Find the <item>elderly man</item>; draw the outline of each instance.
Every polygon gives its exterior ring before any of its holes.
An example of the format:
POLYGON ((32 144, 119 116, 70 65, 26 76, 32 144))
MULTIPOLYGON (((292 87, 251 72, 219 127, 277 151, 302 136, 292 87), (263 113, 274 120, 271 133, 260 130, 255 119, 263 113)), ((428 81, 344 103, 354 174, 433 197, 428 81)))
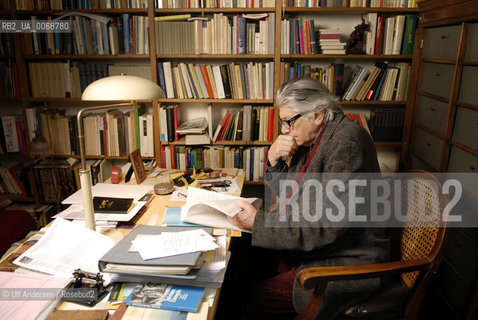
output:
MULTIPOLYGON (((271 212, 258 211, 247 202, 242 202, 242 210, 231 221, 238 226, 252 231, 250 249, 242 248, 239 267, 232 265, 228 273, 236 273, 236 282, 238 273, 245 274, 250 284, 250 291, 244 294, 242 301, 247 301, 246 318, 269 319, 287 319, 302 311, 308 302, 311 292, 304 291, 294 279, 297 270, 306 266, 326 266, 376 263, 386 261, 389 254, 389 242, 381 228, 351 228, 346 219, 338 222, 303 219, 311 216, 316 203, 298 209, 307 214, 292 215, 289 207, 271 212), (257 272, 257 263, 271 270, 257 272)), ((278 106, 281 124, 281 133, 269 149, 266 175, 265 179, 268 187, 278 195, 287 195, 286 203, 291 198, 301 199, 304 195, 297 189, 287 193, 280 193, 280 179, 294 179, 299 185, 312 175, 330 180, 333 175, 380 172, 375 147, 368 133, 360 126, 346 117, 340 109, 339 99, 331 94, 319 81, 309 78, 300 78, 284 83, 277 93, 276 101, 278 106)), ((358 302, 379 288, 380 279, 331 282, 327 288, 325 300, 318 319, 332 319, 346 308, 358 302)), ((331 203, 324 199, 321 207, 331 207, 331 203)))

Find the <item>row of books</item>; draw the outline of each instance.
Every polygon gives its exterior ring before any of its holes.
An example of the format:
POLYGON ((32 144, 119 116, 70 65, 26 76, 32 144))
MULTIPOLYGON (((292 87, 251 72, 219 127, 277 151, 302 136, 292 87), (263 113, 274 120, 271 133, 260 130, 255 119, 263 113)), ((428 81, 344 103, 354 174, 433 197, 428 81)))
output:
MULTIPOLYGON (((369 54, 412 54, 414 38, 417 16, 413 14, 407 15, 387 16, 378 16, 377 13, 367 13, 362 16, 365 23, 369 25, 369 31, 366 31, 366 35, 364 43, 364 53, 369 54)), ((341 38, 347 38, 349 35, 342 35, 338 29, 319 29, 314 26, 318 25, 314 19, 294 18, 290 18, 281 20, 281 54, 344 54, 345 43, 341 41, 341 38)))
POLYGON ((178 63, 175 65, 168 61, 163 62, 158 62, 158 82, 160 86, 166 94, 167 98, 196 99, 272 99, 273 95, 273 86, 274 62, 269 62, 246 63, 223 65, 197 65, 190 63, 178 63))
POLYGON ((2 163, 0 166, 0 193, 16 194, 21 195, 25 197, 31 196, 32 194, 29 176, 29 166, 25 165, 22 163, 2 163))
POLYGON ((10 5, 12 3, 8 0, 2 0, 0 3, 0 10, 9 10, 11 9, 10 5))
POLYGON ((304 77, 310 77, 321 81, 335 96, 342 96, 343 87, 344 67, 344 63, 333 63, 329 66, 323 67, 315 67, 311 65, 300 63, 296 61, 294 62, 281 62, 281 83, 292 79, 304 77))
POLYGON ((155 0, 154 3, 155 8, 175 9, 196 8, 271 8, 275 7, 275 0, 191 0, 155 0))
POLYGON ((16 10, 52 10, 75 9, 124 9, 147 8, 147 0, 15 0, 16 10))
POLYGON ((4 115, 0 117, 1 122, 0 129, 0 154, 9 153, 13 153, 26 154, 25 135, 23 128, 23 124, 20 116, 12 115, 4 115))
POLYGON ((317 32, 315 26, 315 21, 312 19, 307 20, 302 18, 291 18, 281 20, 281 34, 283 35, 281 38, 281 54, 319 54, 317 44, 317 32))
POLYGON ((78 171, 79 169, 79 163, 77 160, 75 164, 71 165, 67 162, 63 160, 55 160, 45 159, 35 165, 33 170, 36 185, 42 187, 37 189, 37 190, 41 203, 57 204, 80 188, 78 171))
POLYGON ((364 114, 362 113, 347 113, 346 115, 350 120, 355 121, 362 127, 371 135, 370 129, 368 125, 368 122, 364 114))
POLYGON ((149 65, 105 64, 107 63, 86 63, 68 60, 65 62, 30 62, 28 65, 31 93, 32 97, 68 97, 79 98, 84 90, 91 82, 108 76, 119 75, 122 73, 151 79, 151 71, 149 65))
POLYGON ((414 36, 417 23, 417 15, 413 14, 390 16, 380 16, 376 13, 367 13, 362 16, 365 23, 369 25, 369 31, 365 31, 365 42, 364 46, 366 54, 393 54, 412 54, 413 52, 414 36))
POLYGON ((377 108, 373 108, 370 115, 369 126, 372 137, 374 141, 379 142, 401 142, 402 138, 403 128, 405 116, 405 112, 404 108, 389 108, 383 109, 377 108))
POLYGON ((12 56, 15 54, 15 50, 13 37, 13 33, 0 33, 0 55, 8 55, 12 56))
POLYGON ((341 7, 345 8, 350 7, 387 7, 410 8, 417 7, 416 0, 287 0, 286 4, 288 8, 289 7, 341 7))
MULTIPOLYGON (((142 157, 154 157, 153 126, 152 114, 145 113, 145 106, 142 105, 128 112, 123 112, 116 109, 107 111, 103 113, 98 113, 87 115, 83 118, 83 124, 85 132, 85 151, 88 156, 126 156, 136 149, 140 149, 142 157)), ((61 155, 79 155, 78 131, 76 115, 65 115, 64 110, 51 110, 47 113, 45 112, 41 113, 38 123, 42 134, 49 143, 54 154, 61 155)))
POLYGON ((211 17, 196 17, 187 19, 191 21, 155 21, 156 50, 158 54, 273 54, 274 50, 275 13, 233 15, 229 17, 221 14, 215 14, 211 17))
MULTIPOLYGON (((89 15, 87 17, 76 15, 67 18, 72 22, 73 32, 69 33, 31 33, 30 41, 26 42, 27 47, 25 51, 29 54, 41 55, 46 54, 50 55, 61 54, 65 55, 76 54, 88 54, 92 55, 115 54, 149 54, 148 21, 148 17, 126 14, 122 14, 118 17, 114 17, 110 18, 102 15, 89 15)), ((40 20, 45 18, 32 15, 31 20, 40 20)), ((47 18, 51 20, 52 16, 47 18)))
POLYGON ((253 107, 250 105, 245 105, 242 109, 228 110, 216 128, 212 137, 213 142, 222 141, 265 141, 272 142, 273 138, 274 111, 273 107, 263 107, 259 106, 253 107))
POLYGON ((197 169, 208 167, 209 168, 235 168, 244 169, 246 181, 257 181, 264 179, 265 165, 267 161, 267 155, 269 147, 265 146, 259 147, 251 147, 247 148, 243 147, 213 146, 201 148, 182 146, 167 145, 161 147, 162 168, 177 169, 184 170, 188 167, 194 167, 197 169))
POLYGON ((17 67, 17 63, 10 60, 0 61, 0 98, 20 98, 20 89, 18 75, 17 67))
POLYGON ((407 99, 408 88, 410 75, 410 67, 409 63, 398 63, 395 65, 391 65, 386 62, 376 62, 374 66, 370 69, 359 65, 355 66, 350 76, 344 86, 344 92, 341 99, 349 101, 352 100, 360 101, 367 100, 392 101, 403 101, 407 99))

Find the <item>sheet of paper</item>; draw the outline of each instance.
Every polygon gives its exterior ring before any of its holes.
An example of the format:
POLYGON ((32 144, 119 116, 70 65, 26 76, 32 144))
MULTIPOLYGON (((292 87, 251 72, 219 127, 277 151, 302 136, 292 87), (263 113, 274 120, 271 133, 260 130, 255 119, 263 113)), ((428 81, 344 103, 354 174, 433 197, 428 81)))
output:
MULTIPOLYGON (((106 197, 114 195, 114 197, 121 198, 134 198, 134 202, 137 202, 140 198, 153 189, 152 185, 139 185, 117 184, 110 184, 98 183, 92 187, 92 196, 99 196, 106 197)), ((81 189, 80 189, 62 201, 62 204, 78 204, 83 206, 82 196, 81 189)))
POLYGON ((2 292, 2 299, 0 302, 0 313, 2 318, 13 320, 33 319, 51 304, 57 301, 56 295, 61 289, 65 287, 71 278, 60 277, 56 277, 40 274, 27 274, 4 272, 0 272, 0 289, 2 292), (39 300, 29 300, 21 296, 28 295, 43 292, 45 297, 51 293, 51 299, 39 300), (13 301, 15 295, 19 296, 19 300, 13 301), (33 288, 38 289, 35 293, 33 288), (25 291, 20 289, 25 287, 25 291), (52 289, 51 291, 46 289, 52 289))
POLYGON ((85 271, 94 272, 98 272, 98 260, 110 249, 116 244, 111 238, 78 225, 63 219, 56 219, 47 230, 43 237, 33 246, 14 261, 14 264, 30 269, 54 275, 69 277, 75 269, 79 268, 85 271))
POLYGON ((232 216, 240 211, 239 203, 243 200, 253 203, 257 208, 260 204, 260 200, 256 198, 248 198, 248 199, 201 189, 191 188, 188 191, 188 196, 186 201, 186 205, 181 208, 181 220, 189 222, 221 228, 225 228, 242 231, 251 232, 246 230, 242 230, 227 220, 227 215, 232 216))
POLYGON ((144 260, 177 255, 200 251, 208 251, 217 249, 219 246, 214 242, 215 238, 210 235, 202 229, 196 229, 194 230, 179 232, 164 232, 158 235, 137 238, 132 242, 135 248, 144 260))

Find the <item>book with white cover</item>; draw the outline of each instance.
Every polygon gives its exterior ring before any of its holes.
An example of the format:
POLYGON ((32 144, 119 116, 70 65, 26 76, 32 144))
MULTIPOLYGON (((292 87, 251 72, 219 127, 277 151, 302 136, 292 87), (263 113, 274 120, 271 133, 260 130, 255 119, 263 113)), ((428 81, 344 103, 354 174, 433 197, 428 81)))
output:
POLYGON ((188 222, 220 228, 224 228, 249 232, 251 231, 242 229, 229 222, 228 217, 232 217, 238 213, 241 209, 239 203, 244 200, 250 203, 257 208, 259 208, 261 204, 261 200, 257 198, 244 198, 206 190, 195 188, 188 188, 186 204, 181 209, 181 220, 188 222))

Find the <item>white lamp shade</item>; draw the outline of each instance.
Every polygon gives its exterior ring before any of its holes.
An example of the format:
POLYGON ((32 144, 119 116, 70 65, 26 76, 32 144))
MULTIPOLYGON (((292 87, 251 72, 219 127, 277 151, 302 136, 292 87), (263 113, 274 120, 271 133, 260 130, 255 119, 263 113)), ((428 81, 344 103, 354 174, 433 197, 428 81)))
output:
POLYGON ((100 79, 91 83, 84 91, 82 95, 82 100, 99 101, 130 100, 147 100, 164 98, 164 94, 162 89, 158 85, 151 81, 140 77, 134 76, 120 75, 118 76, 112 76, 100 79))

